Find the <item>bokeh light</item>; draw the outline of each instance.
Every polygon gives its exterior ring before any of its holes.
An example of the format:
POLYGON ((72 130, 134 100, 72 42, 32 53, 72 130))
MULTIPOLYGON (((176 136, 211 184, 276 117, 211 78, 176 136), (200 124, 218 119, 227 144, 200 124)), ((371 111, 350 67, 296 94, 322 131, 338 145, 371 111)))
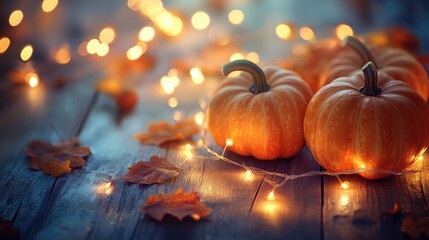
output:
POLYGON ((4 37, 0 39, 0 54, 4 53, 9 47, 10 43, 10 39, 6 37, 4 37))
POLYGON ((100 42, 103 43, 110 44, 115 38, 115 32, 113 28, 111 27, 105 27, 100 31, 99 38, 100 42))
POLYGON ((22 50, 20 54, 21 60, 25 62, 26 61, 28 61, 31 57, 33 53, 33 47, 30 45, 26 45, 22 50))
POLYGON ((210 17, 206 12, 202 11, 198 11, 192 16, 191 21, 193 27, 198 30, 202 30, 208 27, 210 23, 210 17))
POLYGON ((149 26, 145 26, 147 27, 143 27, 139 32, 138 36, 139 40, 145 42, 149 42, 153 39, 155 35, 155 29, 149 26))
POLYGON ((300 37, 305 40, 309 41, 315 39, 315 35, 313 30, 309 27, 302 27, 299 31, 300 37))
POLYGON ((281 39, 287 40, 291 38, 292 34, 292 30, 290 26, 286 24, 280 24, 278 25, 277 25, 275 30, 278 37, 281 39))
POLYGON ((235 9, 231 11, 230 11, 228 15, 228 18, 231 23, 235 25, 241 24, 243 22, 244 18, 244 14, 241 10, 235 9))
POLYGON ((42 10, 45 12, 50 12, 54 10, 58 4, 58 0, 44 0, 42 3, 42 10))
POLYGON ((71 59, 70 46, 67 44, 65 44, 55 52, 54 57, 55 61, 59 63, 60 64, 67 64, 71 59))
POLYGON ((354 34, 352 29, 349 25, 343 24, 341 24, 336 27, 336 34, 339 39, 342 40, 348 36, 353 36, 353 34, 354 34))

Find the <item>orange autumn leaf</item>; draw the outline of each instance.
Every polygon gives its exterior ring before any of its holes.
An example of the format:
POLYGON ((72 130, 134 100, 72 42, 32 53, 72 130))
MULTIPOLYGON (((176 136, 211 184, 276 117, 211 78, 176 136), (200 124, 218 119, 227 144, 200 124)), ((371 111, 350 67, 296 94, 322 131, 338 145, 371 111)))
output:
POLYGON ((131 85, 125 82, 114 79, 106 79, 101 81, 96 84, 95 89, 112 97, 115 99, 117 106, 121 111, 127 112, 133 109, 137 103, 138 99, 137 93, 131 85))
POLYGON ((82 158, 89 156, 91 154, 89 146, 79 146, 79 138, 73 138, 55 145, 50 143, 38 140, 33 141, 25 148, 25 155, 29 158, 30 168, 43 171, 45 173, 57 177, 65 173, 69 172, 73 169, 86 165, 86 161, 82 158))
POLYGON ((166 194, 152 195, 148 196, 146 203, 142 206, 141 210, 145 212, 151 217, 161 222, 165 215, 169 214, 181 221, 187 216, 192 218, 197 221, 211 214, 212 210, 204 205, 205 204, 200 204, 200 198, 196 192, 184 193, 183 187, 178 189, 178 190, 170 194, 166 194))
POLYGON ((199 129, 193 119, 187 119, 189 120, 179 121, 175 125, 171 125, 167 122, 163 121, 157 123, 153 123, 148 126, 147 132, 137 133, 134 137, 143 144, 152 145, 157 145, 159 146, 165 143, 173 141, 179 141, 184 140, 199 132, 199 129))
POLYGON ((122 178, 131 183, 136 183, 149 185, 151 184, 158 183, 160 184, 165 182, 170 179, 174 178, 179 175, 181 169, 168 162, 165 158, 161 158, 157 156, 152 156, 148 162, 139 161, 130 167, 128 173, 122 178))

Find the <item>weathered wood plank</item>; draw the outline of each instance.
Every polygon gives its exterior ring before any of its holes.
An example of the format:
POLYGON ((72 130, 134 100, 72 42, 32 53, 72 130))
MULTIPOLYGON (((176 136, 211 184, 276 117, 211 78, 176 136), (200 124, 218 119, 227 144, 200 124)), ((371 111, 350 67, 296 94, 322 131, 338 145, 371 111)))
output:
POLYGON ((427 181, 423 180, 429 173, 426 172, 421 174, 408 175, 404 176, 393 176, 378 180, 366 180, 359 176, 352 176, 342 177, 341 179, 350 183, 350 189, 346 190, 342 189, 339 182, 336 178, 328 177, 324 177, 324 206, 323 211, 324 237, 328 239, 376 239, 380 238, 397 239, 401 239, 400 229, 403 216, 428 216, 429 210, 424 194, 428 191, 424 187, 427 181), (383 213, 392 209, 395 202, 398 203, 401 209, 402 215, 392 216, 383 213))
MULTIPOLYGON (((76 135, 80 127, 94 95, 92 88, 88 88, 95 76, 86 76, 85 81, 76 81, 62 89, 56 90, 46 83, 42 83, 38 88, 32 89, 25 87, 16 87, 9 93, 14 97, 9 97, 11 107, 3 108, 0 123, 3 127, 0 160, 1 169, 0 174, 0 214, 7 219, 14 221, 14 225, 22 232, 27 232, 28 224, 46 205, 53 185, 57 181, 53 177, 29 170, 27 161, 23 154, 24 147, 34 139, 40 139, 57 142, 59 138, 55 132, 49 127, 51 122, 65 138, 76 135)), ((67 76, 74 80, 72 76, 80 76, 79 73, 67 76)), ((53 77, 47 73, 39 76, 53 77)), ((52 70, 53 75, 58 73, 52 70)), ((77 66, 69 66, 72 68, 77 66)))
MULTIPOLYGON (((286 184, 275 191, 276 200, 271 201, 267 199, 268 194, 272 191, 273 187, 264 181, 256 198, 252 209, 250 213, 250 229, 259 229, 251 233, 246 233, 248 237, 252 237, 262 239, 319 239, 322 231, 321 216, 322 201, 321 176, 315 176, 293 180, 289 180, 286 184)), ((315 171, 319 170, 319 166, 313 159, 308 149, 305 146, 298 154, 289 159, 280 160, 279 164, 275 171, 292 175, 301 174, 311 171, 315 171)), ((284 179, 270 179, 280 183, 284 179)))

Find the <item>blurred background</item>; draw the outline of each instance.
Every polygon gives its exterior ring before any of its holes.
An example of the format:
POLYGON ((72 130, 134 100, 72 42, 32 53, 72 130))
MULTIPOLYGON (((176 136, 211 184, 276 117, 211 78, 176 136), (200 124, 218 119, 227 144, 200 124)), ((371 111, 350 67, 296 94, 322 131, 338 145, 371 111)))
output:
MULTIPOLYGON (((254 53, 253 57, 263 63, 271 63, 289 57, 294 45, 317 41, 321 39, 337 37, 336 29, 341 25, 348 27, 343 31, 351 31, 355 34, 362 34, 402 26, 419 40, 415 50, 421 54, 429 52, 429 33, 428 29, 429 17, 429 1, 385 0, 370 1, 366 0, 298 0, 279 1, 275 0, 209 0, 205 1, 189 0, 174 1, 170 0, 95 0, 91 1, 77 0, 0 1, 0 86, 5 85, 5 78, 21 78, 14 75, 10 76, 10 71, 24 68, 22 62, 31 62, 31 68, 56 68, 75 62, 91 66, 92 71, 106 71, 106 66, 135 60, 147 56, 153 56, 156 65, 183 67, 198 64, 212 64, 206 58, 222 58, 217 55, 202 56, 209 46, 222 46, 226 56, 235 51, 243 55, 254 53)), ((216 70, 218 64, 213 64, 216 70)))

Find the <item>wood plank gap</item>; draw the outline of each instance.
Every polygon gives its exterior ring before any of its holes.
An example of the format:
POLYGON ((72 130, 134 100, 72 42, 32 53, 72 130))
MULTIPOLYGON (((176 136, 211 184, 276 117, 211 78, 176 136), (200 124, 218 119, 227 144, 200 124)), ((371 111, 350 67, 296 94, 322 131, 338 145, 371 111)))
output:
MULTIPOLYGON (((263 183, 266 177, 266 175, 264 175, 264 176, 260 182, 253 199, 251 205, 249 209, 248 215, 249 217, 253 209, 254 205, 255 202, 260 190, 263 183)), ((273 171, 276 172, 279 165, 279 161, 280 162, 278 159, 275 167, 273 171)))
POLYGON ((18 213, 24 200, 24 197, 23 197, 20 202, 11 220, 11 222, 13 225, 18 215, 18 213))

